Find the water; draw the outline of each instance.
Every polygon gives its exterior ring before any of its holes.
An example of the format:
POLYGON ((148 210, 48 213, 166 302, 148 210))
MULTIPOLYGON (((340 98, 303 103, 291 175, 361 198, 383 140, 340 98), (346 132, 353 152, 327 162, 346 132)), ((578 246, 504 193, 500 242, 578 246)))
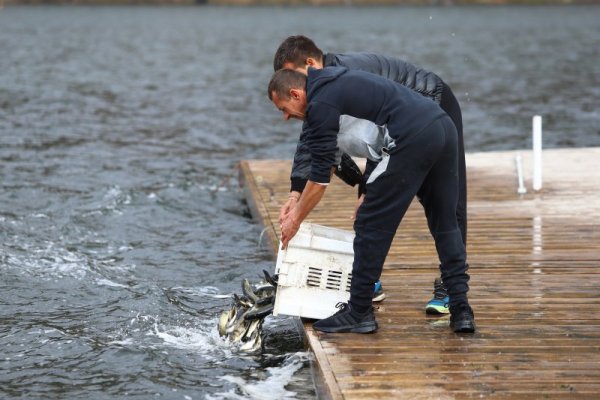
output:
POLYGON ((262 269, 274 269, 267 247, 259 245, 261 227, 251 219, 237 179, 236 163, 242 159, 291 158, 299 123, 284 123, 265 95, 274 49, 287 34, 304 33, 313 37, 322 48, 334 51, 368 50, 402 57, 440 73, 453 88, 463 107, 467 151, 530 148, 531 115, 544 116, 545 147, 600 146, 599 112, 600 70, 597 61, 597 45, 600 41, 600 7, 561 7, 352 8, 226 7, 173 8, 169 7, 8 7, 0 11, 0 270, 0 398, 91 398, 242 399, 314 398, 309 359, 293 319, 267 318, 264 354, 248 357, 217 337, 216 323, 219 312, 230 305, 229 294, 240 291, 242 277, 257 277, 262 269))

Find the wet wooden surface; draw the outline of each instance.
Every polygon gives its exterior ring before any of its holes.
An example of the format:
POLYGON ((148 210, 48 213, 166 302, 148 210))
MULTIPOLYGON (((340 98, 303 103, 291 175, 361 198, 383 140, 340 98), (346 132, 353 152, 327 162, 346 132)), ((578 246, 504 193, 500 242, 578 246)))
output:
MULTIPOLYGON (((427 317, 422 309, 431 296, 434 278, 439 275, 437 258, 420 205, 414 201, 399 229, 384 268, 382 281, 387 297, 375 311, 381 329, 373 335, 347 334, 323 334, 313 331, 309 322, 304 324, 308 342, 314 353, 323 396, 336 399, 450 399, 473 398, 600 399, 600 148, 544 150, 543 189, 536 193, 531 190, 531 157, 528 151, 518 152, 522 155, 527 195, 517 195, 516 151, 467 154, 468 184, 468 256, 471 279, 470 299, 475 312, 478 331, 473 335, 456 335, 449 330, 447 317, 427 317)), ((251 208, 257 219, 266 227, 266 239, 275 253, 277 247, 279 206, 287 199, 290 161, 242 161, 240 170, 251 208)), ((351 230, 355 191, 334 178, 323 200, 307 219, 319 224, 351 230)))

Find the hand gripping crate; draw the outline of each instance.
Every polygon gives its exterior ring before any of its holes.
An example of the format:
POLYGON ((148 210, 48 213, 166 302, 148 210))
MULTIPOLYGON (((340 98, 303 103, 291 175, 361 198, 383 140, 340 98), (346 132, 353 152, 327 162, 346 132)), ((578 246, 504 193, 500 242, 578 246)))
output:
POLYGON ((302 223, 300 229, 290 242, 286 250, 279 249, 275 271, 278 275, 278 284, 274 306, 273 315, 282 314, 317 319, 325 318, 334 314, 337 310, 335 306, 339 302, 348 302, 350 295, 350 285, 352 274, 354 232, 308 223, 302 223))

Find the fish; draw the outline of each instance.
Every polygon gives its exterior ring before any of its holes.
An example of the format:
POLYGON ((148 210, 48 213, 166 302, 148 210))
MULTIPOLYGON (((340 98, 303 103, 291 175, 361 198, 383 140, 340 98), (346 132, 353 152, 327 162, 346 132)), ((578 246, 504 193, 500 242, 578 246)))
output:
POLYGON ((262 328, 263 320, 257 319, 250 322, 248 327, 242 339, 243 344, 240 346, 240 350, 244 351, 253 352, 257 350, 262 344, 262 328))
POLYGON ((218 325, 218 331, 220 336, 222 337, 226 335, 227 323, 228 325, 230 311, 223 311, 219 318, 218 325))
POLYGON ((275 292, 275 288, 270 284, 266 283, 262 284, 255 285, 255 286, 253 290, 256 295, 260 298, 273 296, 275 292))
POLYGON ((253 305, 247 298, 238 296, 238 295, 234 293, 233 297, 234 299, 234 303, 239 307, 244 307, 249 308, 253 306, 253 305))
POLYGON ((262 330, 264 319, 273 312, 276 293, 277 276, 271 277, 266 271, 262 271, 265 275, 265 280, 252 285, 248 279, 243 279, 241 285, 242 291, 241 295, 234 293, 232 297, 232 303, 230 309, 222 312, 218 319, 217 328, 220 336, 234 343, 239 344, 240 351, 251 353, 257 352, 262 349, 262 330))
POLYGON ((229 312, 226 327, 226 332, 229 332, 232 328, 237 318, 240 314, 236 308, 232 307, 229 312))
POLYGON ((274 308, 274 303, 270 303, 265 305, 260 306, 256 306, 252 308, 245 313, 244 312, 244 317, 246 320, 250 320, 263 319, 272 313, 274 308))
POLYGON ((274 303, 274 296, 267 296, 265 297, 259 298, 253 306, 254 307, 258 307, 274 303))
POLYGON ((258 298, 252 289, 252 287, 247 278, 242 281, 242 290, 245 296, 255 305, 258 300, 258 298))
POLYGON ((261 327, 262 327, 262 323, 263 321, 259 319, 256 319, 251 322, 250 323, 246 333, 246 338, 249 336, 253 335, 255 332, 259 332, 261 327))
POLYGON ((265 276, 265 281, 270 284, 275 288, 277 288, 278 282, 278 276, 277 274, 272 276, 265 270, 263 270, 264 278, 265 276))
POLYGON ((245 337, 245 342, 240 346, 240 350, 250 353, 254 353, 255 352, 262 348, 262 336, 261 332, 262 322, 261 320, 254 320, 249 327, 245 337))
POLYGON ((248 322, 244 319, 242 317, 234 327, 234 329, 230 332, 229 337, 231 341, 236 342, 240 342, 245 335, 249 327, 249 326, 248 322))

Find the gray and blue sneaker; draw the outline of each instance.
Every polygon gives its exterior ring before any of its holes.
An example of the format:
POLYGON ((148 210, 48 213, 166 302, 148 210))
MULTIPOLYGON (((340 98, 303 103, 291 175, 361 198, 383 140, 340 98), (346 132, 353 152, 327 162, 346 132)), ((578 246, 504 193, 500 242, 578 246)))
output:
POLYGON ((377 281, 374 286, 374 289, 373 302, 379 302, 385 299, 386 297, 385 293, 383 291, 381 281, 377 281))
POLYGON ((434 282, 434 287, 433 296, 431 300, 426 304, 425 310, 427 314, 449 314, 449 299, 445 285, 443 283, 441 278, 436 278, 434 282))

